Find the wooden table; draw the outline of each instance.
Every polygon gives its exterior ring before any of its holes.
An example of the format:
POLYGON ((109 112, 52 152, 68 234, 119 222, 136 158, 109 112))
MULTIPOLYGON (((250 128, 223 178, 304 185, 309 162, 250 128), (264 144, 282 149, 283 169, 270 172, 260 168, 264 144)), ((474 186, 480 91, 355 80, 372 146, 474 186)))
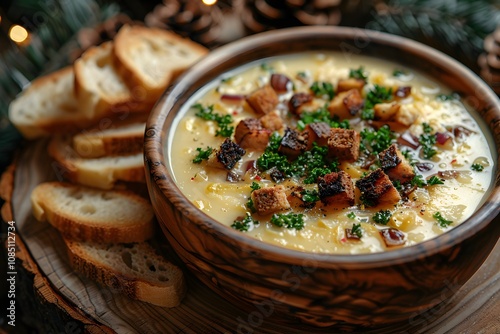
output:
MULTIPOLYGON (((331 333, 331 331, 299 326, 291 328, 275 323, 271 316, 259 327, 247 326, 248 315, 236 306, 228 303, 205 286, 184 268, 188 284, 188 293, 181 306, 171 309, 157 307, 129 299, 74 273, 69 266, 64 247, 59 233, 47 223, 39 223, 31 216, 30 192, 38 182, 56 179, 50 160, 46 153, 46 141, 31 142, 20 153, 15 164, 3 176, 0 195, 7 201, 1 212, 5 221, 15 220, 17 230, 17 268, 18 312, 23 314, 23 319, 29 324, 40 328, 40 332, 91 333, 229 333, 331 333)), ((492 253, 476 274, 449 300, 445 300, 435 309, 423 313, 418 317, 400 325, 373 331, 369 333, 500 333, 500 243, 498 243, 492 253)), ((158 240, 164 253, 174 262, 178 261, 170 250, 165 240, 159 235, 158 240)))

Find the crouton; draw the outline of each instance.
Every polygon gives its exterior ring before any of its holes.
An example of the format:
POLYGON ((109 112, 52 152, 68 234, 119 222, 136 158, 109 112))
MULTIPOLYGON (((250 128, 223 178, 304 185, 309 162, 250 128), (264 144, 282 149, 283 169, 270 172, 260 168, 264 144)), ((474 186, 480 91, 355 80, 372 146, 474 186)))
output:
POLYGON ((268 144, 271 131, 263 128, 260 120, 253 118, 248 118, 240 121, 237 126, 235 130, 235 140, 238 145, 242 148, 246 149, 259 150, 264 150, 268 144))
POLYGON ((413 168, 398 149, 396 144, 392 144, 389 148, 379 153, 379 158, 382 170, 387 174, 392 181, 398 181, 403 184, 412 180, 415 175, 413 168))
POLYGON ((270 112, 260 118, 261 123, 264 128, 267 129, 272 132, 281 130, 283 127, 283 121, 281 117, 277 114, 274 112, 270 112))
POLYGON ((214 150, 210 156, 207 162, 208 165, 214 167, 229 170, 231 170, 246 152, 246 151, 237 144, 232 141, 227 137, 218 150, 214 150))
POLYGON ((343 171, 338 172, 334 172, 318 178, 318 187, 320 200, 325 206, 346 207, 354 205, 355 200, 354 195, 354 187, 350 175, 343 171))
POLYGON ((332 158, 336 158, 340 161, 350 161, 352 162, 357 160, 359 156, 360 136, 356 131, 350 129, 332 128, 330 131, 330 135, 327 142, 328 148, 328 155, 332 158))
POLYGON ((308 106, 312 106, 313 97, 311 94, 303 92, 298 92, 300 93, 295 93, 290 99, 288 104, 289 110, 292 113, 298 115, 303 112, 303 109, 308 106))
POLYGON ((256 210, 259 215, 266 215, 285 210, 289 209, 290 205, 287 199, 287 195, 285 191, 285 187, 280 185, 273 187, 268 187, 255 190, 252 192, 251 196, 254 206, 256 210))
POLYGON ((278 151, 283 154, 287 156, 288 158, 292 160, 296 158, 303 152, 307 149, 306 138, 302 135, 296 131, 290 128, 287 128, 283 137, 280 144, 278 151))
POLYGON ((379 103, 374 106, 374 118, 377 120, 386 121, 392 119, 396 114, 399 110, 401 106, 397 102, 393 102, 391 103, 379 103))
POLYGON ((272 87, 268 85, 260 88, 251 93, 246 99, 247 102, 254 111, 258 114, 266 114, 272 112, 278 104, 279 100, 278 96, 272 87))
POLYGON ((313 147, 313 143, 316 142, 320 146, 324 146, 328 145, 328 139, 330 135, 330 125, 326 123, 322 122, 316 122, 314 123, 307 124, 302 134, 306 139, 307 150, 309 150, 313 147))
POLYGON ((365 206, 374 207, 383 204, 391 204, 396 203, 401 200, 401 196, 388 177, 381 168, 379 168, 363 178, 356 181, 356 187, 360 190, 361 194, 360 200, 362 201, 365 206))
POLYGON ((353 118, 363 107, 364 101, 360 93, 357 89, 350 89, 352 90, 342 92, 335 96, 328 106, 328 110, 329 110, 332 117, 336 116, 342 119, 346 119, 353 118))
POLYGON ((357 78, 350 78, 346 79, 342 79, 338 81, 337 88, 337 93, 345 92, 351 90, 351 89, 355 89, 361 92, 363 88, 366 83, 365 80, 357 78))

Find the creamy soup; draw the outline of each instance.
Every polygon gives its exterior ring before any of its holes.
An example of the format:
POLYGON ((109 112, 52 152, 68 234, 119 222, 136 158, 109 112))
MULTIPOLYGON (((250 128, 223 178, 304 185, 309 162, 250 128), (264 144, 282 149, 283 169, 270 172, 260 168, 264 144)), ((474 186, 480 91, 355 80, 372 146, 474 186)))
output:
POLYGON ((494 165, 489 143, 476 119, 469 113, 460 98, 435 81, 411 69, 378 59, 333 53, 304 53, 291 56, 265 59, 225 74, 195 94, 174 121, 175 129, 169 137, 170 155, 169 160, 177 185, 195 206, 219 222, 265 242, 297 250, 326 253, 364 253, 384 251, 412 245, 439 235, 465 221, 481 204, 491 184, 494 165))

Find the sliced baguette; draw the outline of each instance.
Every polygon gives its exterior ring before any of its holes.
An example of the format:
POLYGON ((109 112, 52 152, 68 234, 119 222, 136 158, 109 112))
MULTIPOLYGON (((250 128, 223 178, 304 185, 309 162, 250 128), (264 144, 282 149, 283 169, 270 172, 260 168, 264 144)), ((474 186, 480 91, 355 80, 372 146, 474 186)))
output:
POLYGON ((78 155, 71 145, 72 136, 56 136, 50 142, 48 148, 49 155, 53 157, 55 161, 54 167, 59 178, 64 178, 72 182, 102 189, 112 189, 118 181, 135 182, 145 182, 144 158, 142 152, 130 155, 118 156, 108 156, 97 158, 85 159, 78 155))
POLYGON ((20 94, 17 98, 13 100, 9 107, 9 117, 14 126, 18 129, 25 138, 32 139, 63 131, 66 132, 84 127, 90 125, 91 121, 87 118, 87 115, 79 110, 78 103, 74 94, 74 74, 73 67, 70 66, 41 77, 33 81, 29 87, 20 94))
POLYGON ((113 48, 113 42, 106 42, 98 46, 92 47, 85 52, 80 58, 76 60, 74 65, 75 77, 75 92, 81 108, 88 118, 96 118, 106 115, 122 112, 149 112, 152 104, 145 103, 140 86, 137 91, 132 91, 127 85, 124 78, 121 77, 114 64, 112 52, 113 48))
POLYGON ((206 48, 188 39, 182 37, 172 32, 162 29, 139 26, 124 25, 120 30, 114 40, 114 54, 118 69, 123 77, 127 78, 131 87, 139 86, 145 88, 146 100, 155 102, 172 81, 181 73, 209 52, 206 48))
POLYGON ((77 240, 99 242, 142 242, 152 237, 154 230, 154 213, 150 203, 146 199, 131 192, 122 190, 113 190, 107 191, 61 182, 46 182, 35 187, 31 194, 32 211, 35 218, 39 221, 47 221, 61 232, 63 236, 77 240))
POLYGON ((98 158, 106 156, 127 155, 139 153, 143 151, 143 147, 145 126, 145 121, 132 120, 131 121, 114 126, 113 122, 109 122, 109 127, 100 126, 88 129, 78 134, 73 137, 73 147, 78 155, 84 158, 98 158))
POLYGON ((91 279, 127 295, 128 297, 163 307, 174 307, 179 305, 186 291, 182 270, 168 261, 161 256, 156 254, 154 249, 147 242, 131 244, 104 244, 80 242, 65 239, 71 265, 75 270, 91 279))

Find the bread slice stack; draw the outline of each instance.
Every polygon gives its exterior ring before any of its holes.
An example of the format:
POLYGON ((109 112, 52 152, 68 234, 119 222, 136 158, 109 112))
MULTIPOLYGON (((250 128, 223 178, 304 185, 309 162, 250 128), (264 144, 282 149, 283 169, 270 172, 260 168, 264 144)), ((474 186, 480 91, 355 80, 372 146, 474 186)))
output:
POLYGON ((184 294, 185 288, 182 271, 156 252, 149 242, 155 231, 154 214, 148 199, 142 195, 145 183, 143 148, 145 125, 150 109, 176 77, 208 52, 204 47, 167 31, 137 26, 123 26, 114 40, 88 50, 72 65, 36 80, 11 103, 9 110, 10 120, 28 140, 51 136, 47 146, 48 152, 54 161, 52 165, 59 181, 42 183, 33 190, 31 198, 34 217, 40 221, 47 221, 63 235, 71 264, 75 270, 86 276, 136 299, 165 307, 172 307, 179 304, 184 294))

